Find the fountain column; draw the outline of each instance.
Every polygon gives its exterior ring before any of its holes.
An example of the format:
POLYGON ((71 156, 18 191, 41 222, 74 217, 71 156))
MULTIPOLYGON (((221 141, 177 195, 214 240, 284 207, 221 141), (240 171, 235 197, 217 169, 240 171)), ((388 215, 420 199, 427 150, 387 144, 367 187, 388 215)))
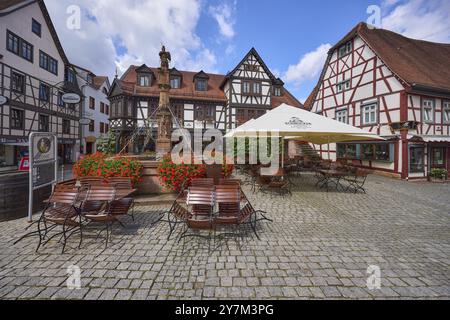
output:
POLYGON ((159 102, 159 106, 157 114, 157 118, 158 132, 156 142, 156 159, 158 160, 162 159, 165 155, 169 154, 171 150, 171 135, 173 127, 172 120, 172 115, 169 109, 170 107, 169 95, 170 85, 169 63, 171 60, 170 52, 166 51, 163 45, 160 54, 161 66, 159 70, 159 85, 160 91, 159 102))

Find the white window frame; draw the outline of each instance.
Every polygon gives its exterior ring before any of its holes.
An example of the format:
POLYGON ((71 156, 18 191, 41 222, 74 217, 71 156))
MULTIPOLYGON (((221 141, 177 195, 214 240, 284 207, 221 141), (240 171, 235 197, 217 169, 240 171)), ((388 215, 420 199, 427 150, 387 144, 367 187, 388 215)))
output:
POLYGON ((372 103, 368 103, 361 106, 361 125, 374 125, 378 123, 378 105, 377 101, 372 103), (370 120, 366 121, 366 115, 369 114, 369 119, 370 120), (373 111, 374 118, 372 121, 371 116, 371 115, 373 111))
POLYGON ((260 82, 253 82, 252 85, 252 90, 253 94, 257 95, 261 95, 262 93, 262 86, 260 82))
POLYGON ((281 92, 281 88, 277 86, 278 87, 274 87, 274 96, 278 96, 276 97, 282 96, 281 92))
POLYGON ((348 41, 343 45, 338 48, 338 58, 341 58, 345 56, 351 52, 352 50, 352 41, 348 41))
POLYGON ((336 110, 336 114, 335 119, 336 120, 343 123, 348 124, 349 119, 348 116, 348 109, 346 108, 344 109, 340 109, 336 110), (341 121, 344 120, 345 118, 345 121, 341 121))
POLYGON ((138 86, 139 85, 141 87, 149 87, 151 83, 151 75, 147 74, 142 74, 138 76, 139 82, 138 86), (142 81, 143 79, 147 79, 147 81, 142 81))
POLYGON ((351 81, 349 80, 345 80, 341 82, 339 82, 336 86, 336 92, 338 93, 346 91, 351 89, 351 81))
POLYGON ((426 123, 434 123, 435 113, 435 104, 433 99, 424 99, 422 102, 422 114, 423 122, 426 123), (429 109, 431 110, 430 117, 426 116, 426 110, 429 109))
POLYGON ((170 79, 170 84, 172 89, 179 89, 181 86, 181 78, 177 76, 175 78, 175 76, 170 79), (174 87, 173 84, 176 84, 174 87))
POLYGON ((443 104, 442 118, 442 122, 445 124, 450 124, 450 101, 444 101, 443 104), (446 116, 447 114, 447 118, 446 116))

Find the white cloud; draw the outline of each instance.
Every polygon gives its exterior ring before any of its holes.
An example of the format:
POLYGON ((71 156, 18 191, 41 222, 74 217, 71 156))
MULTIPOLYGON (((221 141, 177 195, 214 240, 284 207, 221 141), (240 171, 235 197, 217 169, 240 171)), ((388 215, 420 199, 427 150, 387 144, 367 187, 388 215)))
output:
POLYGON ((178 69, 192 68, 196 70, 200 68, 211 72, 215 71, 216 59, 213 52, 207 49, 195 32, 201 13, 201 0, 175 0, 153 1, 131 0, 47 0, 46 3, 65 50, 71 62, 90 69, 95 73, 113 76, 116 65, 120 72, 124 72, 130 64, 138 64, 145 63, 152 66, 159 65, 159 53, 162 43, 171 53, 173 62, 178 69), (80 5, 83 13, 81 30, 75 31, 66 28, 66 8, 73 4, 80 5), (126 50, 117 52, 117 43, 126 50))
POLYGON ((220 34, 227 39, 234 38, 235 32, 234 28, 235 22, 236 0, 232 3, 223 3, 219 5, 215 6, 209 6, 209 13, 216 21, 219 27, 220 34))
POLYGON ((382 28, 394 31, 408 37, 418 39, 439 42, 450 42, 450 1, 446 0, 436 0, 432 1, 424 0, 412 0, 405 2, 401 2, 398 0, 385 0, 384 4, 386 8, 383 11, 382 24, 382 28))
POLYGON ((307 53, 302 56, 297 64, 288 66, 288 69, 282 77, 285 82, 293 84, 298 87, 304 82, 313 79, 317 78, 321 71, 324 65, 329 50, 332 46, 329 44, 322 44, 317 48, 313 51, 307 53))

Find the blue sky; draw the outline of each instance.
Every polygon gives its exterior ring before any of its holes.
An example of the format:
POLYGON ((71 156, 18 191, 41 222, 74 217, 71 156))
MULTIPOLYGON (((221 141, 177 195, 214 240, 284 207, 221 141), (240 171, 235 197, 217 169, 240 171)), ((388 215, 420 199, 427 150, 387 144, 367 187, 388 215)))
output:
POLYGON ((340 39, 360 21, 367 21, 374 11, 367 13, 369 6, 376 5, 377 19, 369 21, 378 26, 398 32, 410 37, 432 41, 450 42, 450 0, 341 0, 303 1, 279 0, 46 0, 47 5, 66 52, 72 62, 90 69, 95 73, 113 76, 116 68, 120 76, 130 64, 158 65, 158 52, 162 42, 172 54, 173 65, 179 69, 201 70, 224 73, 235 67, 251 47, 255 47, 272 71, 284 80, 288 89, 301 101, 308 96, 316 82, 323 65, 328 49, 340 39), (66 27, 69 6, 74 4, 81 9, 81 27, 74 30, 66 27))

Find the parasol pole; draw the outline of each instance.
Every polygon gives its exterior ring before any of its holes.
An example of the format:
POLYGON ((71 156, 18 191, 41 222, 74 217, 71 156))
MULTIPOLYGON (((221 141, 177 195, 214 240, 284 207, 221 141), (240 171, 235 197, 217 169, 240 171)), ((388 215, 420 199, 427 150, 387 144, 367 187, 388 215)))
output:
POLYGON ((330 153, 330 141, 329 136, 327 136, 328 144, 328 160, 331 160, 330 153))

